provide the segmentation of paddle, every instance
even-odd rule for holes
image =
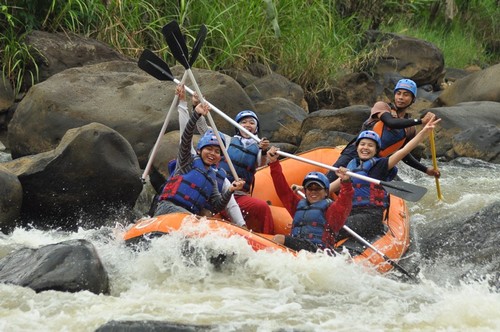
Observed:
[[[416,280],[415,276],[414,276],[407,271],[400,265],[396,262],[390,258],[381,251],[374,246],[350,228],[344,224],[343,229],[345,230],[352,236],[360,242],[371,249],[378,254],[386,261],[392,265],[395,268],[407,276],[414,281],[416,281]]]
[[[138,63],[139,68],[140,68],[152,76],[162,81],[172,81],[178,84],[181,83],[173,75],[168,65],[160,58],[156,55],[149,49],[144,49],[139,58]],[[189,93],[193,94],[192,89]],[[187,86],[185,90],[188,90]]]
[[[162,127],[159,134],[157,139],[151,152],[151,154],[147,164],[141,177],[143,184],[146,182],[146,177],[149,173],[152,166],[153,161],[156,156],[161,140],[161,139],[165,133],[171,117],[172,111],[176,108],[179,98],[177,94],[175,94],[174,98],[168,111]],[[183,84],[188,76],[186,72],[183,75],[180,83]]]
[[[395,268],[415,281],[415,277],[408,272],[396,262],[382,252],[346,225],[343,225],[343,229],[345,230],[352,236],[364,245],[368,247],[378,254],[386,261],[392,265]],[[298,189],[298,185],[292,185],[292,190],[305,199],[306,197],[302,191]]]
[[[419,201],[427,191],[426,188],[401,181],[394,181],[388,182],[378,180],[351,172],[346,173],[353,177],[357,177],[366,181],[382,185],[387,192],[394,195],[409,201]],[[139,60],[143,62],[144,70],[146,71],[155,77],[161,77],[162,80],[169,80],[178,83],[179,81],[174,78],[167,64],[152,52],[146,52],[146,49]],[[210,107],[214,111],[240,130],[244,132],[250,137],[260,143],[260,138],[247,130],[215,106],[206,101]],[[308,163],[331,170],[335,171],[337,168],[298,156],[281,151],[276,152],[282,156],[287,157]],[[189,87],[185,87],[186,91],[192,95],[195,93]]]
[[[176,21],[172,21],[163,27],[162,32],[172,53],[176,59],[186,70],[195,88],[201,103],[205,102],[203,96],[192,71],[190,61],[188,61],[187,53],[187,47],[179,26]],[[210,125],[212,128],[218,141],[226,161],[235,180],[239,179],[235,169],[224,145],[216,126],[210,113],[207,114]]]
[[[436,151],[435,143],[434,130],[431,130],[430,135],[430,143],[433,167],[436,171],[438,168],[437,164]],[[442,200],[443,197],[442,197],[439,180],[439,177],[435,176],[435,178],[437,193],[438,200]]]
[[[149,173],[153,162],[158,150],[161,139],[165,133],[173,110],[177,105],[179,96],[176,93],[172,102],[164,122],[154,146],[147,164],[141,178],[142,182],[145,183],[146,181],[146,177]],[[207,30],[205,26],[203,26],[200,29],[195,42],[195,46],[191,55],[190,62],[194,64],[194,62],[198,56],[206,36]],[[180,84],[184,84],[188,75],[186,71],[181,78]],[[139,60],[139,66],[141,69],[144,64],[144,61]],[[146,53],[151,51],[145,50]],[[146,62],[146,66],[150,65]],[[144,70],[149,73],[151,71]],[[154,75],[156,78],[161,79],[161,77],[159,78]],[[141,55],[140,59],[144,57]]]

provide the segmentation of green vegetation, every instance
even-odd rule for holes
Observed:
[[[144,48],[155,50],[169,62],[174,63],[161,36],[161,27],[173,19],[179,21],[188,42],[192,44],[200,25],[205,24],[210,32],[195,66],[212,69],[231,68],[243,68],[250,62],[258,61],[272,68],[314,93],[326,88],[333,78],[358,69],[378,55],[363,47],[364,32],[369,29],[400,33],[432,42],[443,51],[448,66],[462,68],[474,64],[484,67],[498,62],[499,58],[500,10],[496,0],[456,0],[452,1],[428,0],[373,0],[368,2],[352,0],[110,0],[6,0],[6,4],[0,6],[0,56],[3,78],[10,81],[17,93],[24,90],[37,81],[36,51],[26,44],[25,37],[33,29],[51,32],[71,32],[103,41],[127,56],[137,57]]]

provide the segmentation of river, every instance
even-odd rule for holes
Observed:
[[[406,283],[394,272],[384,276],[350,263],[346,257],[301,254],[297,257],[280,252],[253,252],[241,238],[223,239],[217,236],[205,238],[196,245],[198,254],[187,257],[180,254],[182,238],[174,235],[153,240],[150,250],[135,252],[126,247],[121,239],[125,226],[120,219],[108,221],[112,226],[97,230],[80,230],[75,233],[18,229],[8,235],[0,235],[0,258],[17,248],[37,247],[70,239],[85,238],[94,244],[110,276],[111,295],[98,295],[88,292],[70,293],[47,291],[38,294],[30,289],[0,283],[0,331],[93,331],[111,320],[155,320],[215,326],[217,331],[500,331],[500,291],[491,284],[499,284],[497,270],[500,259],[497,248],[500,233],[490,234],[497,242],[481,242],[481,226],[466,237],[460,234],[465,219],[500,200],[500,166],[472,159],[463,159],[438,163],[443,174],[440,180],[444,201],[437,201],[434,180],[403,165],[400,172],[402,179],[427,187],[429,192],[417,203],[408,203],[411,214],[413,241],[408,257],[400,263],[418,275],[419,283]],[[214,248],[237,253],[218,270],[206,260],[207,252]],[[429,236],[445,237],[453,241],[466,241],[467,245],[456,244],[460,251],[448,250],[455,244],[444,241],[437,247]],[[459,257],[472,252],[483,252],[473,260]],[[500,221],[483,215],[498,230]],[[485,260],[484,251],[494,255]]]

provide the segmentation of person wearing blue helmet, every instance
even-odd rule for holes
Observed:
[[[209,131],[201,137],[197,145],[196,154],[191,153],[193,136],[197,120],[203,115],[209,114],[209,105],[205,103],[197,105],[182,134],[175,170],[167,180],[162,190],[154,215],[158,215],[177,212],[186,212],[196,214],[200,214],[206,206],[210,206],[213,213],[218,213],[225,208],[235,191],[243,187],[244,181],[238,180],[234,181],[227,191],[220,192],[217,182],[217,165],[221,159],[221,149],[218,139],[213,131]]]
[[[428,134],[440,120],[433,116],[420,132],[402,148],[392,154],[388,157],[380,157],[381,140],[379,136],[376,132],[367,130],[360,133],[356,139],[355,144],[357,152],[357,156],[348,163],[347,167],[351,172],[366,176],[383,181],[390,181],[394,174],[395,165],[408,154],[420,143],[425,139]],[[360,179],[356,177],[352,177],[354,192],[351,212],[345,224],[361,236],[368,240],[374,239],[385,232],[383,221],[384,211],[389,207],[389,196],[382,186],[371,183]],[[341,181],[338,179],[330,184],[330,192],[335,192],[341,188]],[[339,238],[349,237],[348,233],[343,230],[339,233]]]
[[[258,142],[249,136],[247,133],[236,128],[236,133],[233,137],[226,135],[226,140],[228,143],[227,152],[237,174],[240,178],[246,180],[242,190],[238,190],[234,196],[243,214],[248,229],[261,233],[274,234],[274,223],[271,210],[267,202],[251,195],[253,187],[255,173],[257,168],[264,165],[268,161],[265,153],[269,147],[269,140],[263,138]],[[248,110],[243,110],[236,115],[235,120],[239,125],[254,135],[258,136],[259,128],[259,119],[255,112]],[[220,164],[221,168],[225,169],[230,182],[234,179],[227,162],[223,159]],[[198,123],[198,129],[200,133],[206,132],[209,128],[203,118]],[[192,104],[196,104],[195,99]]]
[[[304,250],[315,252],[319,249],[333,251],[336,237],[344,224],[351,210],[354,191],[349,176],[345,174],[347,169],[341,168],[336,172],[342,180],[339,196],[334,203],[329,197],[329,179],[321,172],[311,172],[306,175],[302,183],[304,190],[305,198],[300,197],[290,188],[284,175],[277,154],[278,148],[272,146],[267,153],[272,180],[277,193],[284,206],[293,218],[291,231],[290,235],[277,234],[273,237],[274,241],[294,250]]]
[[[381,142],[379,153],[381,157],[387,157],[401,148],[416,135],[416,125],[426,125],[435,114],[428,112],[420,119],[416,119],[410,118],[407,112],[408,108],[414,103],[417,96],[417,85],[413,80],[407,79],[401,79],[397,83],[394,89],[394,103],[388,103],[380,101],[373,106],[369,117],[362,125],[361,132],[367,130],[371,130],[375,132],[379,135]],[[431,176],[440,177],[440,171],[432,167],[428,167],[419,162],[413,155],[409,154],[402,161],[412,167]],[[342,152],[334,167],[346,166],[356,155],[356,147],[354,139],[346,147]],[[334,181],[336,177],[334,172],[329,172],[327,175],[330,181]]]
[[[179,98],[178,110],[179,118],[179,128],[181,133],[183,132],[190,117],[187,105],[185,90],[185,86],[179,83],[175,91]],[[246,227],[246,223],[239,207],[233,195],[224,209],[224,213],[230,222],[242,227]],[[216,171],[216,178],[220,193],[226,190],[228,190],[231,185],[231,183],[227,177],[227,172],[223,169],[219,167],[215,167]],[[206,209],[202,214],[205,215],[210,215],[212,210],[211,204],[207,204]],[[192,104],[197,105],[199,102],[195,95],[192,98]],[[226,147],[225,135],[221,132],[218,132]],[[173,168],[176,164],[174,160],[169,163],[169,168]],[[169,169],[169,174],[173,174],[176,169]],[[194,147],[191,147],[191,153],[196,154]]]

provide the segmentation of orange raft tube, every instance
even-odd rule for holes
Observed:
[[[387,231],[383,236],[370,243],[377,249],[393,261],[398,261],[406,252],[410,244],[409,233],[409,215],[405,200],[391,195],[390,206],[386,214],[385,223]],[[149,218],[142,218],[125,233],[124,238],[126,242],[136,242],[145,236],[166,234],[182,229],[196,229],[196,227],[184,227],[199,222],[195,216],[184,213],[176,213]],[[256,174],[255,185],[253,196],[267,201],[273,214],[275,233],[289,235],[291,228],[292,218],[288,212],[283,206],[273,186],[269,167],[265,166],[259,169]],[[218,231],[225,236],[242,236],[254,250],[275,250],[288,251],[294,255],[294,251],[272,241],[272,235],[255,233],[220,219],[215,218],[208,218],[208,230],[205,226],[203,231],[197,232],[189,231],[188,236],[203,236],[204,232],[213,231]],[[392,265],[384,260],[382,256],[369,248],[365,248],[358,244],[351,248],[355,240],[350,240],[339,245],[350,248],[355,262],[369,266],[375,266],[378,271],[383,273],[392,269]],[[326,172],[324,168],[293,159],[287,158],[280,161],[284,173],[289,185],[301,183],[306,174],[312,171]],[[341,148],[317,148],[301,154],[301,157],[329,165],[333,164],[340,154]]]

